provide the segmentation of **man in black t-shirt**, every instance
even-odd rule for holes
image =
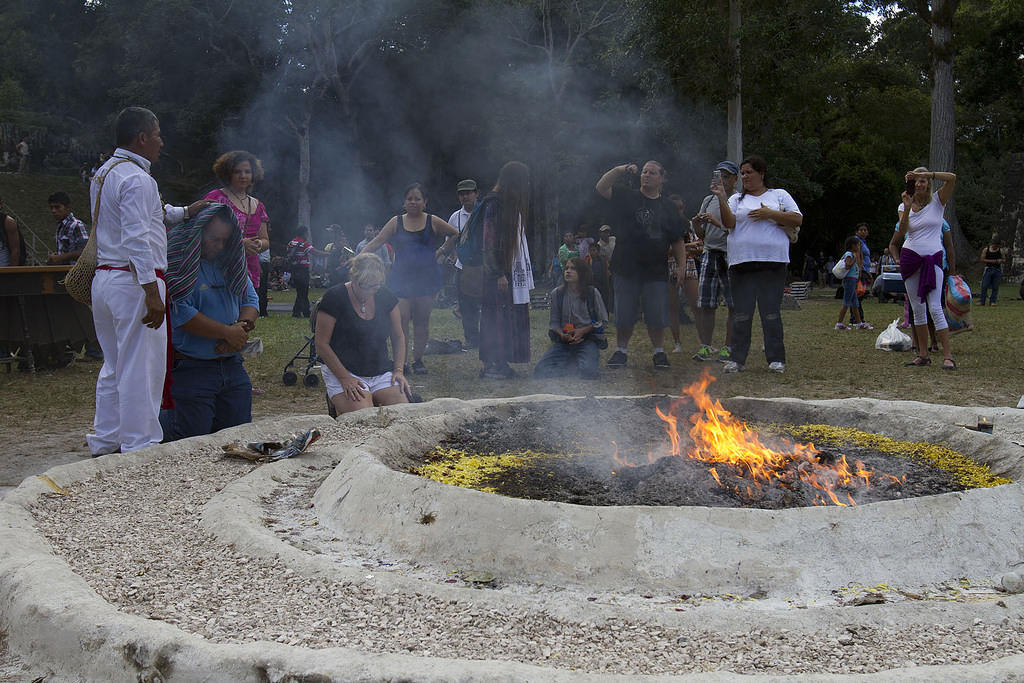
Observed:
[[[604,174],[596,185],[597,192],[610,202],[617,243],[611,261],[615,302],[615,323],[617,338],[617,349],[607,362],[609,368],[624,367],[627,361],[627,347],[642,308],[649,336],[654,348],[653,363],[656,368],[669,368],[669,363],[663,347],[664,330],[668,325],[668,279],[667,256],[670,248],[678,263],[685,263],[685,230],[675,206],[661,194],[666,175],[663,165],[653,160],[645,163],[641,171],[634,163],[617,166]],[[640,190],[633,190],[620,183],[627,175],[638,173],[640,177]]]

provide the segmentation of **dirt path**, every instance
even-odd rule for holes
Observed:
[[[71,414],[63,414],[58,422],[41,418],[28,423],[6,424],[0,434],[0,441],[11,449],[0,459],[0,500],[27,477],[40,474],[53,467],[79,461],[90,456],[85,440],[84,435],[91,430],[93,415],[93,406],[91,401]],[[302,400],[287,398],[270,399],[266,397],[253,397],[253,420],[290,414],[318,413],[325,412],[325,405],[321,400],[322,392],[310,391],[302,396]]]

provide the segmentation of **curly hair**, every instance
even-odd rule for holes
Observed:
[[[254,185],[264,179],[264,172],[260,160],[251,153],[243,150],[234,150],[222,154],[215,162],[212,168],[216,177],[226,185],[230,184],[231,176],[238,165],[246,160],[250,163],[252,170],[252,180]]]

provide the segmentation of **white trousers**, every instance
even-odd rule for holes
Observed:
[[[159,443],[163,435],[158,418],[166,369],[167,337],[166,321],[157,329],[152,329],[140,322],[146,314],[144,291],[132,272],[97,270],[92,285],[93,316],[98,340],[104,355],[104,361],[97,380],[94,434],[85,435],[93,456],[119,451],[128,452]],[[157,280],[162,297],[165,291],[164,282]]]
[[[948,329],[948,323],[942,305],[942,291],[944,276],[940,266],[934,266],[936,287],[927,294],[926,301],[922,302],[917,294],[918,286],[921,274],[920,269],[905,279],[906,295],[909,299],[912,312],[914,325],[927,325],[927,317],[929,313],[936,330]]]

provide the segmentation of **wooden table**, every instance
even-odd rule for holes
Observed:
[[[90,308],[73,300],[60,283],[71,266],[0,267],[0,346],[9,369],[12,362],[24,362],[30,371],[34,371],[37,354],[67,347],[77,350],[87,343],[97,343]]]

